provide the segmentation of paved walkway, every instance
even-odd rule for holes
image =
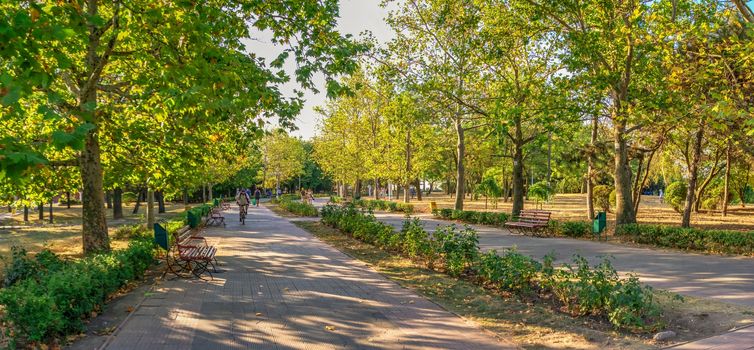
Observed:
[[[236,215],[227,215],[228,227],[208,229],[204,234],[219,250],[218,257],[223,271],[211,282],[196,280],[174,280],[165,282],[139,306],[108,343],[107,349],[356,349],[499,349],[516,348],[511,344],[499,341],[488,333],[376,273],[362,262],[352,259],[264,208],[251,209],[245,226],[239,226]]]

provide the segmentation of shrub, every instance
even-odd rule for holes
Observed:
[[[130,239],[139,237],[144,236],[150,234],[146,227],[142,224],[137,224],[135,225],[128,225],[122,226],[117,228],[114,234],[114,238],[119,239]]]
[[[681,213],[683,209],[685,202],[687,191],[687,184],[682,181],[677,181],[668,185],[664,194],[664,198],[665,202],[669,204],[676,212]]]
[[[500,226],[509,220],[509,216],[507,213],[470,211],[447,209],[439,209],[434,211],[433,214],[437,217],[448,220],[455,220],[471,224],[479,224]]]
[[[610,196],[613,191],[611,187],[604,185],[598,185],[593,188],[592,194],[593,200],[594,205],[599,208],[603,211],[608,212],[610,211],[611,203]]]
[[[296,201],[291,200],[286,198],[279,201],[279,207],[289,212],[299,216],[303,216],[314,217],[318,216],[318,210],[312,204]]]
[[[378,210],[392,212],[402,212],[408,214],[414,213],[414,206],[409,203],[400,203],[392,201],[380,200],[372,200],[356,199],[352,201],[353,205],[370,210]]]
[[[737,254],[750,255],[754,254],[754,232],[746,232],[722,230],[705,230],[693,228],[685,228],[669,226],[637,224],[627,224],[616,227],[616,235],[633,242],[658,246],[713,253]]]
[[[36,258],[37,270],[25,278],[18,280],[11,286],[0,290],[0,301],[5,311],[2,316],[2,321],[11,326],[12,345],[21,340],[36,342],[45,342],[64,335],[81,331],[86,317],[101,307],[109,296],[129,281],[141,276],[152,262],[153,256],[153,244],[151,239],[140,238],[131,241],[128,248],[110,253],[92,256],[80,260],[63,262],[50,252],[38,254]]]
[[[564,221],[558,223],[555,232],[558,234],[571,237],[583,237],[588,236],[591,232],[591,223],[583,221]]]
[[[405,220],[400,232],[395,233],[391,226],[381,223],[372,215],[359,210],[353,204],[341,207],[329,205],[322,209],[322,222],[339,229],[357,239],[374,244],[382,248],[393,249],[415,260],[425,261],[430,269],[434,269],[437,261],[441,262],[442,270],[452,276],[475,274],[476,281],[490,287],[523,295],[537,292],[542,299],[552,296],[574,315],[592,315],[606,317],[615,327],[636,330],[654,329],[657,325],[656,318],[659,312],[650,290],[641,286],[636,278],[620,279],[608,260],[591,268],[586,260],[575,256],[574,266],[566,265],[564,269],[555,269],[552,265],[552,257],[546,256],[543,263],[519,253],[514,249],[509,249],[503,255],[493,251],[483,254],[479,251],[477,232],[467,226],[460,230],[454,225],[441,227],[431,234],[425,231],[419,219]],[[435,215],[447,218],[474,218],[480,220],[476,213],[444,209],[435,211]],[[584,228],[584,223],[578,222],[574,224],[564,224],[568,227],[574,226],[574,232]]]

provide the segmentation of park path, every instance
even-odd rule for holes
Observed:
[[[252,208],[245,226],[238,225],[237,215],[226,213],[228,227],[210,228],[203,233],[212,245],[217,245],[221,271],[212,282],[193,279],[177,279],[162,282],[140,305],[106,343],[106,349],[308,349],[505,349],[516,347],[501,341],[470,323],[376,273],[365,264],[338,251],[265,208]]]

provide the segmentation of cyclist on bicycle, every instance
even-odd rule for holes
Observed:
[[[239,212],[244,214],[247,213],[248,206],[250,202],[250,198],[246,191],[244,190],[240,190],[237,194],[236,198],[236,202],[239,206]]]

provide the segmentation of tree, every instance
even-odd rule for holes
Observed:
[[[306,159],[306,153],[303,146],[302,141],[281,131],[276,131],[264,137],[260,142],[259,146],[261,154],[261,160],[265,175],[263,182],[263,186],[270,187],[280,188],[280,184],[304,173],[304,163]]]

